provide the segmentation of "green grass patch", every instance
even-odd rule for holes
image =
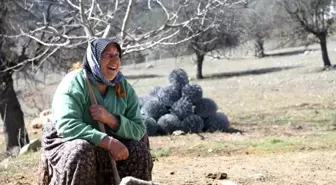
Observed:
[[[281,150],[287,151],[290,149],[294,150],[298,142],[292,139],[268,138],[266,139],[243,140],[241,141],[202,141],[195,145],[177,153],[183,153],[186,155],[190,154],[191,155],[206,156],[213,153],[220,155],[227,155],[227,154],[231,155],[235,153],[239,154],[240,153],[246,153],[246,151],[253,150],[258,151],[264,153],[275,152]],[[179,149],[182,150],[184,149]]]
[[[286,138],[269,138],[265,139],[255,140],[248,142],[249,146],[247,149],[247,150],[251,151],[256,151],[264,153],[272,152],[276,152],[295,151],[301,145],[300,143],[300,139],[294,138],[296,139]]]
[[[153,149],[151,152],[152,155],[156,157],[167,157],[172,155],[172,149],[168,148],[168,149],[159,148],[157,149]]]
[[[236,119],[238,123],[243,123],[250,124],[248,123],[267,124],[283,125],[288,124],[294,124],[310,126],[321,128],[325,130],[336,130],[336,108],[330,108],[318,107],[314,108],[310,107],[302,107],[298,108],[294,107],[295,108],[289,108],[285,110],[280,110],[269,113],[260,113],[258,114],[254,113],[242,115],[237,115]]]
[[[336,136],[335,132],[328,132],[321,135],[313,135],[302,137],[270,137],[259,139],[230,140],[228,141],[225,140],[221,141],[206,140],[194,142],[191,142],[189,146],[172,148],[168,150],[174,155],[183,156],[198,156],[203,157],[210,156],[214,154],[219,155],[230,155],[251,153],[260,154],[275,153],[288,152],[292,152],[299,151],[307,149],[312,150],[327,149],[331,149],[336,148]],[[159,149],[164,151],[164,149]]]

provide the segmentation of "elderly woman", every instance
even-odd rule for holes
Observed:
[[[43,147],[42,160],[40,168],[39,184],[85,185],[83,184],[92,185],[115,184],[110,161],[109,154],[116,161],[117,167],[120,177],[131,176],[145,180],[151,180],[151,173],[153,164],[149,149],[148,137],[145,133],[146,129],[141,117],[137,95],[132,87],[119,71],[120,67],[121,49],[118,43],[108,39],[95,39],[89,43],[83,62],[83,68],[73,71],[66,75],[59,85],[55,93],[52,104],[53,121],[44,126],[43,137]],[[98,103],[98,105],[91,105],[89,93],[89,88],[83,71],[86,70],[88,79]],[[98,122],[103,123],[106,133],[102,132],[99,128]]]

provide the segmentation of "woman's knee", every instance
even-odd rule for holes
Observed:
[[[71,145],[75,146],[80,150],[93,149],[94,146],[89,142],[87,140],[81,139],[74,139],[76,140],[67,141],[71,143]]]
[[[137,141],[132,141],[127,147],[129,151],[129,157],[132,158],[144,158],[148,160],[149,157],[151,156],[150,151],[146,143]]]
[[[118,168],[120,173],[122,177],[129,176],[131,176],[145,180],[151,180],[151,174],[153,166],[153,163],[150,152],[148,148],[146,143],[137,141],[133,141],[129,143],[128,142],[127,147],[129,151],[129,156],[126,160],[117,162]]]
[[[62,150],[64,151],[60,154],[61,158],[57,163],[56,169],[57,169],[59,175],[54,177],[56,181],[61,181],[67,184],[78,184],[73,182],[78,182],[86,184],[94,184],[96,176],[96,157],[95,150],[94,146],[85,140],[79,139],[69,141],[65,142]]]
[[[67,143],[66,150],[70,151],[69,152],[69,158],[83,159],[86,160],[95,160],[95,150],[93,145],[86,140],[80,139],[74,139],[76,140],[68,141]]]

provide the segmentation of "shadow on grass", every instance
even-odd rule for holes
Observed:
[[[299,67],[300,66],[294,66],[290,67],[278,67],[264,68],[260,69],[250,70],[235,72],[231,72],[217,73],[205,76],[204,75],[204,79],[221,78],[225,78],[236,77],[252,75],[260,75],[264,74],[277,72],[285,70],[287,70]]]
[[[307,50],[307,52],[311,52],[319,50],[320,49],[297,49],[299,50],[290,51],[276,52],[278,53],[265,54],[265,57],[274,57],[287,56],[291,56],[300,54],[304,54]]]
[[[232,133],[231,134],[235,133],[239,133],[243,134],[244,132],[245,131],[234,128],[231,127],[229,128],[224,132],[228,133]]]
[[[305,73],[309,74],[318,73],[332,71],[336,71],[336,65],[333,65],[331,66],[317,67],[312,70],[308,72]]]
[[[128,79],[144,79],[153,78],[162,77],[161,75],[149,74],[140,74],[138,75],[125,75],[125,78]]]

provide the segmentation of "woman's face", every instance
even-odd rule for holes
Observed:
[[[115,44],[109,44],[104,50],[101,55],[101,60],[100,58],[101,65],[101,69],[103,73],[105,78],[110,81],[114,79],[118,73],[119,72],[120,64],[119,52]]]

